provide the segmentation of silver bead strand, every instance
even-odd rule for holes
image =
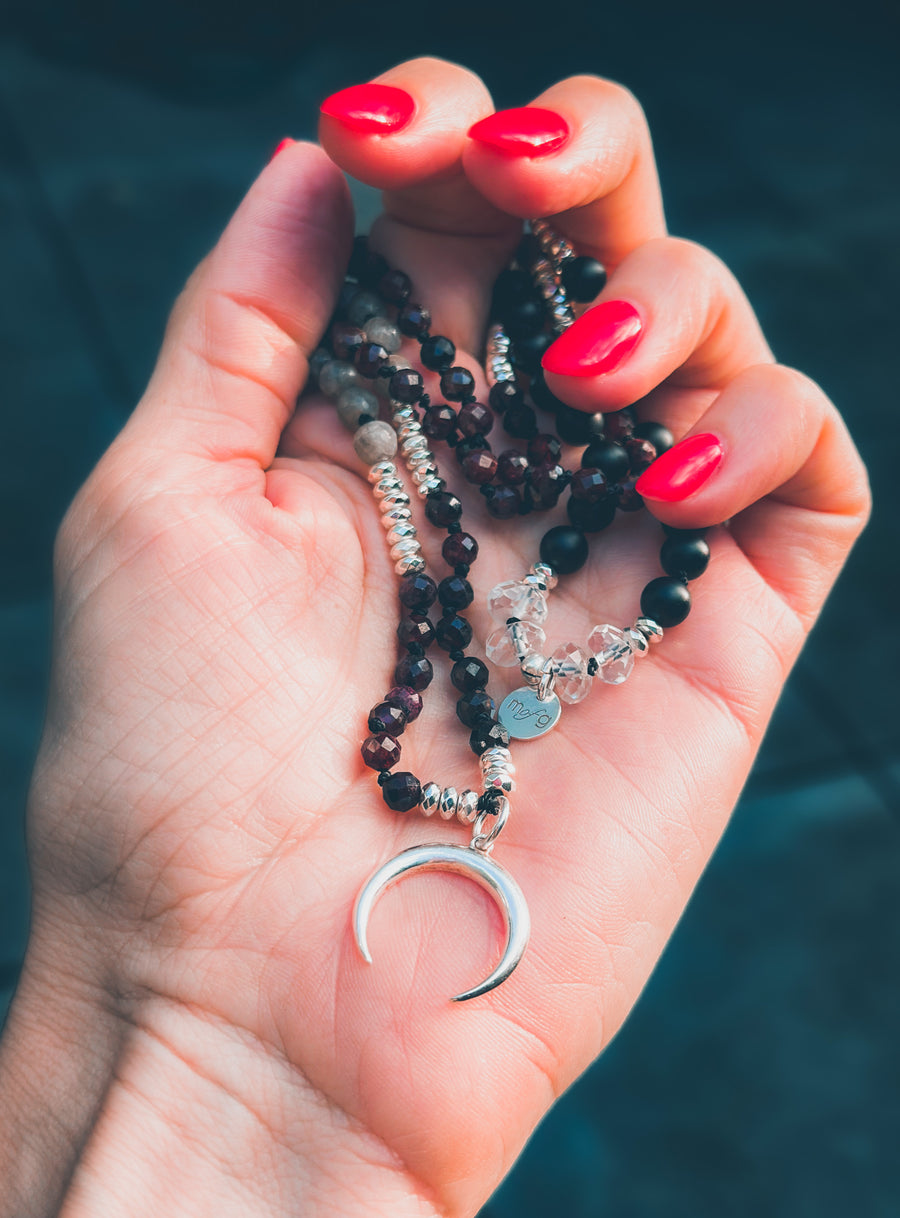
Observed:
[[[410,499],[406,493],[396,465],[392,460],[382,459],[371,465],[368,476],[387,534],[387,541],[396,574],[401,575],[424,572],[425,562],[415,527],[411,523]]]
[[[489,328],[486,342],[485,365],[486,377],[490,387],[497,383],[507,381],[516,382],[516,374],[509,357],[509,352],[511,345],[511,339],[500,322],[493,322]]]

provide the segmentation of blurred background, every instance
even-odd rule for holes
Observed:
[[[557,1105],[485,1212],[491,1218],[564,1213],[582,1218],[895,1218],[900,1212],[900,985],[900,718],[898,714],[897,349],[900,8],[768,0],[753,4],[601,3],[579,0],[547,9],[512,3],[298,5],[272,0],[223,7],[205,0],[6,1],[0,16],[0,345],[3,359],[3,470],[0,482],[0,1017],[14,988],[28,925],[22,822],[27,783],[41,724],[49,655],[50,559],[55,528],[73,493],[128,414],[148,377],[172,299],[282,135],[312,136],[319,101],[340,87],[368,79],[407,56],[427,53],[461,61],[482,74],[500,106],[524,104],[556,78],[585,70],[623,81],[640,97],[653,129],[671,230],[712,247],[741,278],[779,359],[809,372],[838,403],[872,472],[876,512],[791,680],[733,822],[631,1020],[600,1061]],[[378,199],[358,190],[359,229],[367,228]]]

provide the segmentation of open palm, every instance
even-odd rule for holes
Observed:
[[[594,689],[547,737],[518,747],[514,811],[495,852],[526,893],[534,929],[524,962],[505,986],[460,1008],[447,999],[481,978],[497,958],[500,920],[485,895],[456,876],[413,879],[384,899],[371,925],[372,967],[357,956],[349,916],[357,889],[373,867],[414,842],[466,840],[460,826],[389,813],[359,755],[367,711],[393,682],[396,583],[368,483],[330,404],[311,396],[293,412],[307,363],[332,309],[350,244],[351,222],[343,179],[319,148],[294,144],[271,162],[178,303],[147,395],[74,504],[60,537],[55,687],[31,805],[37,939],[61,917],[78,927],[93,969],[123,1008],[135,1044],[162,1045],[200,1074],[219,1078],[282,1148],[307,1139],[390,1211],[473,1213],[494,1187],[549,1104],[613,1035],[643,986],[734,806],[785,678],[868,509],[864,475],[834,409],[807,379],[774,364],[740,289],[710,254],[665,237],[648,138],[631,98],[613,85],[583,78],[558,85],[537,103],[567,114],[575,132],[561,171],[466,145],[467,127],[492,109],[482,84],[454,66],[418,60],[383,77],[417,97],[417,119],[398,136],[355,138],[327,119],[321,137],[337,164],[388,191],[374,239],[460,349],[459,361],[475,370],[491,284],[515,243],[521,215],[541,214],[613,269],[604,299],[631,299],[643,309],[648,334],[632,360],[602,379],[548,378],[571,404],[611,411],[634,401],[676,433],[715,431],[727,448],[721,473],[688,501],[653,507],[659,517],[682,527],[732,521],[710,534],[713,558],[687,623],[671,630],[623,687]],[[552,600],[547,643],[582,642],[596,623],[633,621],[642,586],[657,573],[658,523],[629,515],[594,540],[588,567],[561,583]],[[455,715],[446,666],[439,665],[422,715],[402,737],[404,769],[457,788],[476,786],[477,764]],[[465,525],[480,541],[471,619],[479,640],[488,630],[484,593],[529,568],[549,519],[491,522],[477,494],[464,493]],[[437,541],[426,535],[428,558],[440,570]],[[228,1053],[252,1063],[233,1076]],[[103,1175],[88,1158],[84,1180]]]

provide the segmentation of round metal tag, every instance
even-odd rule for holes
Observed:
[[[524,740],[539,737],[554,727],[558,721],[561,713],[561,705],[557,695],[551,694],[543,700],[539,699],[536,690],[526,686],[517,689],[508,694],[501,704],[498,711],[498,720],[511,737]]]

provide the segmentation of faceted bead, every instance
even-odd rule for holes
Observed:
[[[491,387],[489,394],[489,404],[498,414],[502,414],[507,408],[524,404],[524,399],[520,390],[514,381],[499,381]]]
[[[365,764],[371,768],[379,771],[391,768],[398,762],[401,754],[401,749],[397,740],[387,733],[379,732],[368,737],[362,745],[361,752]]]
[[[369,249],[367,238],[363,233],[354,238],[348,273],[355,278],[367,283],[375,283],[388,268],[388,264],[382,256]]]
[[[605,439],[615,441],[626,439],[632,435],[635,427],[635,414],[631,407],[626,407],[619,411],[610,413],[605,416],[605,422],[603,433]]]
[[[553,652],[551,659],[557,674],[554,690],[563,701],[574,704],[582,700],[589,692],[591,680],[587,670],[589,657],[578,647],[570,642],[559,647]]]
[[[433,604],[437,596],[438,591],[436,582],[429,576],[424,574],[414,574],[406,576],[400,583],[399,596],[401,603],[411,610],[423,611]]]
[[[500,724],[485,718],[477,724],[470,735],[470,746],[473,752],[479,756],[489,748],[498,747],[505,747],[509,745],[509,734]]]
[[[442,372],[440,380],[441,393],[450,401],[460,401],[473,394],[475,382],[473,374],[466,368],[459,366],[451,366]]]
[[[514,449],[509,449],[500,454],[498,461],[497,475],[502,483],[509,485],[517,485],[524,482],[529,468],[529,463],[524,454]]]
[[[442,789],[437,783],[429,782],[423,786],[420,801],[420,811],[425,816],[431,816],[438,809],[440,797]]]
[[[387,364],[388,358],[388,353],[385,348],[376,343],[368,342],[363,344],[356,353],[354,360],[355,367],[362,377],[372,380],[377,376],[381,368]]]
[[[521,299],[530,297],[534,291],[532,280],[528,272],[520,268],[506,267],[499,274],[494,284],[493,293],[493,309],[495,313],[501,313]]]
[[[521,621],[513,628],[504,625],[496,628],[488,637],[486,643],[486,654],[489,660],[499,667],[516,667],[519,662],[519,653],[540,652],[543,647],[546,638],[544,630],[534,622]],[[513,635],[515,631],[515,641]]]
[[[430,408],[425,412],[422,423],[422,429],[429,438],[443,440],[452,434],[456,427],[457,412],[447,404],[440,404]]]
[[[439,619],[436,628],[436,638],[439,646],[448,651],[461,650],[468,646],[472,638],[472,628],[467,619],[458,614],[444,616]]]
[[[587,540],[583,532],[571,526],[557,526],[548,531],[543,537],[540,544],[540,558],[562,574],[569,574],[581,568],[587,560],[589,549]]]
[[[323,394],[329,397],[335,398],[345,389],[355,385],[360,387],[361,381],[359,373],[352,365],[343,361],[331,360],[320,368],[319,375],[319,386]]]
[[[461,433],[465,436],[485,435],[489,433],[494,423],[494,416],[488,408],[478,401],[465,403],[460,409],[457,420],[457,425]]]
[[[520,581],[505,581],[495,586],[488,595],[488,610],[495,621],[505,624],[511,617],[540,624],[546,621],[548,613],[547,596],[538,588]]]
[[[408,301],[399,311],[397,319],[398,328],[405,336],[417,338],[426,336],[431,324],[431,316],[429,310],[420,304]]]
[[[566,484],[566,472],[560,464],[542,464],[531,468],[528,475],[526,493],[526,501],[538,510],[545,510],[555,506]]]
[[[438,586],[438,598],[443,606],[455,609],[462,609],[471,604],[474,597],[472,587],[468,580],[461,576],[453,575],[441,580]]]
[[[385,300],[392,304],[400,306],[404,304],[410,295],[412,286],[410,278],[402,271],[390,269],[381,276],[378,285],[378,291]]]
[[[486,507],[489,515],[496,519],[505,520],[518,515],[520,509],[521,501],[515,487],[502,485],[493,488],[494,494],[486,500]]]
[[[466,693],[457,701],[456,712],[459,719],[465,726],[474,727],[481,717],[492,717],[495,707],[494,700],[482,689],[475,689]]]
[[[382,303],[378,296],[371,292],[363,289],[355,292],[350,299],[346,308],[346,316],[351,325],[363,328],[367,321],[381,312]]]
[[[609,493],[609,483],[607,477],[600,469],[583,467],[573,473],[570,485],[572,497],[590,504],[594,504],[606,498]]]
[[[423,342],[420,349],[420,356],[422,364],[431,371],[441,371],[451,366],[456,355],[456,349],[452,341],[442,335],[432,335]]]
[[[322,367],[333,359],[333,355],[325,348],[319,347],[310,358],[308,367],[310,386],[318,386],[319,373]]]
[[[338,415],[345,426],[354,431],[360,426],[360,421],[363,415],[368,415],[372,419],[377,419],[379,408],[377,398],[369,391],[359,386],[351,386],[341,391],[337,399],[336,406]]]
[[[709,544],[701,537],[678,538],[669,536],[663,544],[660,554],[660,563],[667,574],[674,576],[683,576],[690,580],[702,575],[708,564],[710,556]]]
[[[380,702],[370,711],[368,719],[368,728],[371,733],[382,733],[395,737],[401,734],[407,722],[407,715],[401,708],[387,702]]]
[[[381,787],[383,800],[393,811],[404,812],[410,811],[417,807],[422,797],[422,790],[419,780],[410,772],[396,772],[383,782]]]
[[[624,630],[626,638],[636,660],[643,657],[649,652],[649,643],[647,638],[641,630],[635,627]]]
[[[571,300],[581,303],[587,303],[594,300],[605,287],[607,276],[605,269],[599,261],[587,256],[577,256],[563,260],[560,277],[563,287]]]
[[[435,640],[435,627],[427,616],[417,613],[401,619],[397,629],[397,637],[402,646],[408,647],[414,643],[426,648]]]
[[[473,536],[465,532],[449,534],[442,544],[442,556],[447,564],[454,567],[460,564],[472,564],[478,556],[478,543]]]
[[[662,424],[650,421],[646,421],[637,425],[634,430],[634,435],[640,438],[648,440],[656,450],[657,455],[661,455],[674,445],[674,438],[670,430]]]
[[[462,466],[465,459],[470,453],[486,451],[490,453],[490,443],[484,435],[476,434],[475,435],[463,438],[459,440],[454,449],[454,454],[459,465]]]
[[[536,414],[532,408],[526,405],[514,406],[509,407],[503,418],[503,426],[507,433],[515,438],[527,438],[535,434],[537,430]]]
[[[615,497],[611,496],[596,503],[591,503],[570,496],[566,506],[569,518],[573,526],[586,533],[597,532],[609,526],[615,518],[617,506]]]
[[[589,468],[596,468],[603,472],[611,482],[617,482],[628,475],[629,469],[629,462],[628,453],[622,444],[606,439],[593,441],[583,452],[581,462],[582,467]]]
[[[670,577],[660,577],[649,582],[641,594],[641,613],[664,627],[680,624],[688,616],[691,606],[691,597],[688,588],[678,579]]]
[[[477,658],[468,656],[455,662],[451,671],[451,681],[456,688],[463,692],[478,688],[485,688],[489,678],[489,671],[486,665]]]
[[[341,360],[352,360],[356,352],[366,339],[366,335],[361,328],[339,321],[332,326],[330,334],[332,348],[336,357]]]
[[[353,443],[356,454],[365,465],[372,465],[379,461],[392,459],[397,450],[397,436],[393,427],[388,423],[377,419],[363,424],[355,433]]]
[[[389,382],[389,396],[394,400],[409,405],[419,401],[424,392],[424,380],[420,373],[410,368],[403,368],[394,373]]]
[[[450,492],[438,492],[427,497],[425,504],[425,514],[429,521],[437,527],[445,527],[459,520],[462,513],[462,505],[459,499]]]
[[[561,455],[562,447],[556,436],[548,433],[542,433],[532,437],[529,441],[527,449],[528,457],[533,464],[538,465],[546,464],[551,466],[557,463]]]
[[[636,477],[630,477],[620,483],[616,498],[619,509],[626,512],[640,511],[644,505],[643,498],[635,487]]]
[[[420,693],[410,686],[396,686],[389,690],[385,697],[384,701],[397,706],[406,713],[407,723],[411,722],[416,719],[421,712],[423,703]]]
[[[598,665],[597,676],[606,683],[614,685],[620,684],[626,680],[633,668],[635,657],[630,643],[623,630],[608,624],[595,626],[588,639],[588,647]]]
[[[648,467],[657,457],[656,449],[650,441],[633,435],[624,441],[624,446],[629,458],[629,465],[631,474],[638,474]]]
[[[399,685],[407,685],[418,691],[425,689],[430,683],[433,677],[433,668],[427,658],[408,655],[399,660],[394,671],[394,678]]]
[[[370,320],[366,325],[366,337],[369,342],[377,344],[384,348],[389,354],[393,354],[400,350],[402,343],[402,337],[398,328],[386,318],[377,317]]]
[[[462,468],[465,479],[474,485],[483,485],[489,483],[496,475],[498,463],[497,459],[491,452],[484,450],[476,450],[466,454],[462,462]]]

